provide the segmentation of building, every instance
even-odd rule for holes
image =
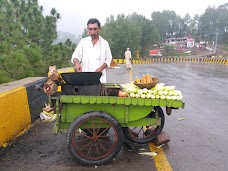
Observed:
[[[165,39],[165,43],[168,44],[172,44],[176,46],[191,48],[194,47],[195,43],[195,42],[194,38],[182,37],[178,37],[180,38],[171,38]]]

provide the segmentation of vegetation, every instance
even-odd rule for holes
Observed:
[[[53,8],[48,16],[42,15],[43,7],[38,5],[38,0],[0,0],[0,84],[27,77],[40,76],[46,75],[49,65],[56,65],[58,69],[71,66],[70,59],[76,45],[69,39],[61,43],[56,43],[57,34],[56,29],[56,25],[61,15]],[[201,40],[211,42],[215,41],[216,35],[218,35],[218,44],[228,45],[228,2],[218,7],[208,7],[203,15],[196,15],[192,18],[188,13],[182,18],[173,11],[165,10],[161,12],[157,11],[151,13],[151,19],[148,19],[143,16],[136,13],[127,16],[120,14],[115,17],[110,15],[106,20],[106,23],[102,26],[101,35],[109,42],[111,49],[114,58],[124,58],[124,53],[127,47],[131,49],[133,57],[147,57],[150,49],[163,43],[165,38],[175,37],[192,36],[198,42]],[[165,53],[173,53],[173,46],[165,46]],[[88,36],[86,28],[81,37]]]
[[[38,5],[38,0],[1,0],[0,3],[0,73],[0,84],[3,83],[28,77],[39,76],[45,76],[48,70],[48,66],[54,64],[60,68],[65,66],[70,65],[70,57],[73,51],[76,46],[69,39],[64,43],[59,43],[55,45],[52,44],[57,37],[56,26],[57,20],[60,19],[60,14],[53,8],[50,12],[50,16],[43,16],[42,11],[43,7]]]
[[[114,16],[109,16],[111,17],[107,18],[106,23],[102,29],[102,31],[101,35],[107,39],[110,45],[113,56],[117,58],[123,58],[126,48],[130,48],[133,53],[133,56],[136,57],[137,53],[137,51],[140,51],[140,56],[147,56],[149,50],[153,45],[154,44],[158,42],[158,31],[155,27],[152,21],[147,19],[143,16],[136,14],[138,13],[134,13],[131,15],[127,16],[127,17],[123,14],[118,15],[116,19],[114,19]]]

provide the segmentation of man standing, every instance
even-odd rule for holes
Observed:
[[[100,79],[101,83],[106,83],[106,68],[109,67],[112,60],[112,56],[110,48],[108,42],[100,36],[99,37],[100,29],[100,23],[97,19],[93,18],[87,22],[87,26],[88,32],[90,36],[87,37],[80,40],[80,41],[72,55],[71,61],[74,65],[76,72],[102,72],[102,75]]]
[[[127,50],[125,53],[125,57],[127,69],[128,70],[132,69],[131,68],[131,57],[132,59],[131,54],[131,52],[128,47]]]

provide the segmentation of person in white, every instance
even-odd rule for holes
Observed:
[[[125,53],[125,57],[127,69],[129,69],[130,71],[131,67],[131,58],[132,60],[131,52],[128,47],[127,50]]]
[[[76,72],[102,72],[102,75],[100,79],[101,83],[106,83],[106,68],[109,67],[112,60],[112,56],[110,48],[108,42],[100,36],[99,37],[100,29],[100,22],[96,19],[92,18],[87,22],[87,26],[88,32],[90,36],[87,37],[80,40],[80,41],[72,55],[71,62],[74,64]]]

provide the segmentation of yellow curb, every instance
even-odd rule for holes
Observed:
[[[23,85],[5,92],[0,93],[0,107],[1,105],[0,112],[0,147],[4,144],[9,142],[10,141],[21,131],[26,127],[31,124],[31,120],[29,107],[27,93],[26,94],[26,89]]]
[[[34,126],[35,125],[31,124],[29,125],[16,136],[16,138],[21,136],[25,134],[25,132],[27,132],[30,128]]]

